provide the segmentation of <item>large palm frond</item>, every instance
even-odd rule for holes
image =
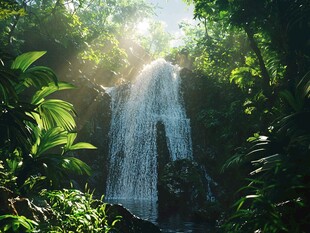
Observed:
[[[45,177],[47,182],[48,180],[48,185],[54,187],[59,187],[59,185],[70,181],[69,176],[70,174],[85,175],[91,175],[91,169],[86,163],[79,159],[72,156],[66,156],[59,154],[44,154],[39,156],[32,161],[31,168],[31,172],[33,176],[34,172],[39,173]]]
[[[38,136],[36,142],[33,146],[31,152],[34,157],[38,157],[44,153],[51,149],[54,149],[58,147],[67,143],[67,131],[60,127],[55,127],[47,130],[43,129],[42,131],[38,133]]]
[[[34,51],[30,52],[24,53],[17,57],[13,62],[11,66],[11,69],[18,69],[22,71],[20,72],[25,72],[28,68],[31,65],[37,60],[41,57],[47,52],[45,51]]]
[[[32,85],[38,89],[52,82],[57,86],[57,78],[54,72],[49,68],[40,66],[38,67],[29,68],[34,62],[47,52],[42,51],[35,51],[22,54],[13,61],[11,68],[1,65],[0,70],[0,121],[1,131],[0,140],[1,146],[5,146],[12,149],[19,147],[28,151],[33,141],[33,127],[30,125],[35,125],[36,121],[34,116],[36,105],[22,101],[21,93]]]
[[[69,151],[72,151],[82,149],[96,149],[96,147],[89,143],[83,142],[79,142],[75,144],[74,143],[75,140],[77,136],[77,133],[71,132],[72,133],[68,133],[67,142],[65,146],[64,145],[64,149],[63,153],[65,153]]]
[[[40,127],[44,129],[48,129],[59,126],[69,131],[75,129],[76,125],[74,118],[75,114],[74,106],[70,103],[62,100],[56,99],[47,99],[49,100],[45,100],[39,104],[36,110],[38,114],[34,114],[34,116],[39,126]]]
[[[69,83],[63,82],[59,82],[56,84],[53,82],[51,82],[47,84],[49,85],[43,87],[34,94],[31,101],[32,104],[40,104],[44,99],[44,98],[57,91],[72,89],[76,88],[75,87],[74,85]]]
[[[36,120],[39,127],[43,129],[47,129],[59,126],[67,130],[73,130],[76,126],[74,118],[75,112],[73,105],[70,103],[62,100],[56,99],[44,99],[51,94],[57,91],[73,89],[75,88],[74,85],[64,82],[60,82],[56,84],[51,81],[48,85],[43,87],[34,94],[32,98],[31,103],[37,105],[36,111],[33,115]]]
[[[56,74],[50,68],[43,66],[36,66],[29,68],[32,64],[46,53],[46,51],[35,51],[31,52],[27,52],[17,57],[11,65],[11,69],[20,72],[18,76],[19,81],[15,87],[17,93],[22,93],[27,87],[33,86],[38,89],[44,86],[46,86],[51,82],[57,83],[58,82]]]
[[[30,67],[35,61],[46,53],[42,51],[24,53],[17,57],[12,64],[11,69],[4,66],[0,66],[0,125],[1,129],[0,140],[1,146],[0,150],[1,156],[9,150],[8,154],[14,155],[13,150],[20,150],[19,166],[13,171],[17,173],[18,179],[18,183],[22,185],[21,188],[27,190],[28,185],[32,189],[36,184],[36,180],[41,183],[36,185],[42,185],[42,182],[48,182],[48,186],[55,186],[68,179],[70,173],[82,175],[90,175],[91,168],[85,163],[68,152],[83,149],[96,149],[93,145],[83,142],[73,143],[76,138],[76,133],[70,132],[76,128],[75,119],[75,111],[71,103],[58,99],[48,99],[48,96],[57,91],[63,90],[74,89],[73,85],[63,82],[58,82],[55,73],[49,68],[41,66]],[[24,94],[31,95],[29,87],[33,87],[37,90],[31,97],[30,102],[24,102],[20,100]],[[39,179],[31,179],[31,177],[39,177]]]
[[[43,130],[37,133],[38,137],[36,142],[32,148],[32,160],[27,169],[29,175],[35,175],[37,172],[43,175],[49,183],[49,185],[56,186],[60,184],[63,179],[68,178],[68,174],[86,175],[90,175],[91,171],[90,167],[85,163],[71,154],[67,154],[67,152],[80,149],[93,149],[97,148],[88,143],[82,142],[74,144],[73,143],[76,137],[76,133],[69,133],[61,127],[55,127],[47,130]]]

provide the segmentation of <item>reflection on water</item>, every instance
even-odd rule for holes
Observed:
[[[205,223],[197,223],[189,221],[188,221],[179,215],[175,215],[164,219],[159,219],[158,224],[162,230],[163,233],[209,233],[213,232],[210,226],[209,226]]]
[[[157,224],[157,219],[158,215],[157,204],[155,201],[147,200],[138,200],[118,199],[106,199],[105,201],[112,204],[120,204],[126,208],[133,214],[136,216],[154,223]]]
[[[181,216],[176,214],[172,216],[166,217],[158,217],[158,210],[156,201],[144,200],[139,200],[117,199],[106,199],[105,201],[112,204],[122,204],[126,208],[133,214],[136,216],[149,221],[159,226],[163,233],[209,233],[214,232],[211,227],[204,223],[197,223],[188,221]]]

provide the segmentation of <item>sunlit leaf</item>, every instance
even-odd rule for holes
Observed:
[[[63,82],[58,82],[58,85],[57,85],[53,82],[52,82],[47,85],[49,86],[45,86],[40,89],[42,90],[37,91],[32,98],[32,99],[31,103],[35,104],[39,104],[42,100],[43,99],[49,95],[57,91],[72,89],[76,88],[75,87],[74,85],[69,83]]]
[[[257,198],[261,196],[259,195],[248,195],[244,198],[248,199],[253,198]]]
[[[68,139],[67,143],[64,148],[64,152],[76,150],[85,149],[96,149],[96,147],[89,143],[83,142],[79,142],[75,144],[73,144],[75,139],[76,139],[77,135],[77,133],[75,133],[71,132],[73,133],[68,133]]]
[[[86,149],[96,149],[98,148],[89,143],[83,142],[79,142],[75,144],[68,148],[69,150],[73,150]]]
[[[74,118],[75,114],[74,106],[70,103],[62,100],[56,99],[50,99],[44,101],[40,103],[37,109],[37,110],[41,117],[42,123],[41,127],[45,129],[47,129],[55,127],[60,126],[69,131],[74,129],[76,126]]]
[[[22,72],[21,77],[24,81],[24,85],[27,87],[31,86],[35,86],[37,88],[48,85],[50,82],[54,82],[57,85],[58,80],[56,75],[52,69],[48,67],[40,66],[36,66],[27,70],[23,73]]]
[[[23,72],[25,72],[30,65],[45,54],[47,52],[45,51],[35,51],[31,52],[28,52],[21,55],[17,57],[14,61],[11,66],[12,69],[19,69]]]
[[[51,128],[47,130],[43,130],[41,136],[37,142],[37,145],[32,147],[32,152],[35,156],[39,156],[48,150],[65,144],[67,143],[67,131],[60,127],[54,127],[56,128]]]
[[[62,156],[62,167],[71,172],[74,172],[75,174],[82,175],[86,174],[87,175],[91,175],[91,168],[84,162],[79,159],[74,157]]]

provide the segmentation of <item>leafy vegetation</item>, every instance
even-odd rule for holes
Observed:
[[[7,73],[12,73],[13,77],[4,73],[4,78],[8,81],[2,85],[3,95],[1,110],[1,126],[4,132],[1,136],[1,157],[6,163],[8,169],[16,175],[19,186],[25,189],[31,177],[41,174],[40,185],[44,181],[46,187],[50,186],[57,187],[64,176],[71,172],[79,174],[90,174],[90,168],[80,160],[66,153],[77,148],[96,149],[91,144],[83,143],[72,145],[76,135],[71,131],[75,129],[74,112],[73,106],[69,103],[58,99],[44,99],[49,95],[58,90],[73,89],[73,85],[62,82],[58,82],[56,77],[52,70],[46,67],[37,66],[32,68],[28,67],[45,53],[43,52],[30,52],[20,55],[15,59]],[[33,92],[29,91],[26,98],[24,93],[32,87],[36,88]],[[33,190],[35,184],[31,184]],[[62,150],[60,146],[64,146]]]
[[[26,218],[27,217],[22,216],[10,215],[1,215],[0,218],[1,229],[0,227],[1,232],[33,232],[38,224],[34,221]]]
[[[41,198],[48,200],[53,212],[53,224],[46,226],[36,220],[2,209],[2,200],[9,199],[2,194],[0,209],[0,231],[30,232],[45,226],[50,231],[72,231],[108,231],[113,224],[106,222],[104,207],[100,201],[93,200],[92,193],[68,189],[74,175],[91,175],[91,168],[75,155],[81,149],[96,149],[93,145],[83,142],[74,143],[77,138],[76,111],[70,102],[55,97],[57,93],[75,88],[72,84],[87,79],[102,85],[110,85],[130,80],[143,62],[162,56],[184,67],[183,90],[188,113],[192,122],[195,159],[224,189],[217,197],[225,211],[223,231],[232,232],[306,232],[309,227],[309,137],[309,68],[310,64],[309,33],[310,9],[308,0],[260,0],[185,0],[195,6],[196,26],[184,21],[179,26],[184,33],[184,44],[171,50],[168,43],[172,36],[164,31],[163,25],[150,19],[154,12],[153,6],[142,0],[127,1],[73,0],[16,1],[11,0],[0,3],[0,115],[0,189],[8,195],[37,196],[40,192]],[[148,34],[137,34],[139,23],[148,21]],[[66,82],[59,82],[56,76],[61,76]],[[235,202],[233,209],[227,208]]]
[[[45,58],[45,62],[51,67],[65,80],[70,81],[79,77],[94,80],[98,83],[108,85],[115,83],[115,79],[121,75],[124,70],[131,70],[135,64],[127,57],[136,56],[143,58],[148,52],[157,55],[165,50],[168,45],[167,39],[162,39],[168,36],[163,29],[163,25],[153,22],[153,35],[147,36],[137,35],[137,22],[143,21],[154,14],[153,10],[154,6],[147,3],[143,0],[126,1],[128,0],[112,1],[91,0],[83,1],[78,0],[70,1],[34,1],[11,1],[5,5],[1,6],[4,12],[8,12],[8,9],[16,9],[17,12],[8,15],[0,21],[0,27],[4,29],[0,41],[2,51],[11,54],[17,55],[23,52],[35,50],[43,50],[48,51],[49,56]],[[143,48],[147,49],[147,52],[140,53]],[[18,13],[18,9],[24,13]]]
[[[33,232],[39,229],[49,232],[67,232],[71,230],[78,232],[107,232],[114,226],[108,224],[104,210],[104,203],[99,203],[93,206],[96,201],[90,193],[83,193],[76,190],[40,191],[44,188],[51,189],[60,188],[70,183],[69,174],[90,175],[91,170],[88,165],[76,157],[70,152],[82,149],[95,149],[94,145],[84,142],[74,143],[77,135],[74,131],[76,127],[74,117],[75,112],[71,104],[59,99],[46,99],[49,95],[57,91],[75,88],[70,84],[63,82],[58,82],[57,77],[50,68],[38,66],[30,68],[31,64],[41,57],[46,52],[30,52],[18,56],[13,62],[10,68],[2,66],[1,81],[1,87],[2,91],[0,123],[2,128],[0,153],[1,157],[1,177],[1,189],[13,196],[20,194],[28,196],[36,195],[40,192],[41,198],[48,200],[56,219],[54,224],[46,224],[35,219],[29,219],[15,211],[15,215],[0,212],[0,222],[1,232]],[[1,194],[1,204],[5,210],[5,194]],[[67,209],[74,203],[76,208]],[[69,219],[62,219],[65,215]]]
[[[259,229],[268,232],[277,232],[280,230],[283,232],[307,232],[308,227],[309,211],[308,199],[309,191],[309,168],[307,170],[309,146],[310,133],[309,125],[305,123],[309,117],[309,112],[305,103],[309,101],[310,81],[307,74],[296,87],[295,98],[288,91],[282,92],[283,98],[291,109],[290,114],[281,116],[273,123],[273,127],[270,131],[267,136],[256,135],[248,140],[254,144],[250,149],[248,154],[233,158],[232,162],[237,160],[250,161],[255,169],[250,173],[252,177],[249,184],[243,188],[243,192],[248,194],[236,202],[237,211],[226,226],[226,230],[230,232],[247,232]]]
[[[229,82],[235,83],[241,92],[238,96],[236,90],[230,93],[229,101],[240,108],[226,108],[225,115],[235,109],[232,117],[238,116],[239,121],[229,123],[229,128],[237,123],[235,129],[236,135],[244,139],[252,134],[248,141],[255,145],[250,146],[230,138],[224,142],[221,138],[223,134],[221,129],[219,136],[214,130],[212,136],[218,139],[220,143],[210,142],[218,148],[224,144],[227,149],[231,146],[238,148],[237,152],[227,150],[224,156],[227,160],[223,167],[225,180],[233,173],[237,179],[236,186],[235,207],[223,228],[224,232],[306,232],[309,227],[308,221],[309,203],[307,195],[309,191],[308,169],[305,164],[309,163],[307,154],[309,154],[309,126],[308,121],[310,108],[309,103],[309,36],[305,31],[309,30],[309,4],[305,1],[242,1],[206,1],[194,0],[195,10],[195,17],[201,22],[200,33],[197,33],[197,27],[186,31],[198,39],[198,43],[190,43],[191,47],[187,47],[194,59],[194,67],[205,75],[212,73],[211,78],[215,78],[216,90],[221,90]],[[226,125],[223,116],[224,111],[216,111],[218,107],[206,104],[200,118],[211,131],[214,124],[225,129]],[[211,92],[208,96],[217,96],[215,92]],[[217,75],[214,71],[221,71],[221,75]],[[246,182],[241,180],[247,177]],[[209,79],[203,75],[202,78]]]
[[[61,190],[50,191],[44,190],[39,194],[44,197],[53,209],[54,214],[52,219],[43,227],[46,232],[110,232],[115,224],[119,219],[114,220],[111,224],[109,222],[105,212],[105,204],[100,200],[96,200],[93,198],[93,194],[88,191],[84,193],[80,191],[73,189],[65,189]]]
[[[1,104],[0,124],[1,128],[0,143],[0,183],[1,195],[0,222],[1,232],[33,232],[37,231],[50,232],[68,231],[81,232],[108,232],[113,228],[114,222],[109,223],[106,218],[104,204],[88,192],[84,193],[74,189],[62,189],[76,183],[73,179],[78,175],[88,176],[92,173],[90,167],[76,156],[77,151],[83,149],[93,149],[97,147],[85,142],[74,142],[77,137],[76,114],[74,107],[70,102],[55,98],[57,91],[76,89],[71,83],[58,81],[56,73],[61,75],[71,82],[73,76],[80,78],[93,76],[97,71],[115,73],[129,65],[126,59],[126,52],[121,43],[125,35],[130,35],[133,29],[134,21],[140,18],[144,18],[151,14],[151,7],[143,1],[14,1],[0,2],[0,26],[1,30],[0,49],[1,58],[0,99]],[[30,197],[35,202],[44,198],[49,202],[52,213],[49,217],[54,223],[45,225],[46,218],[40,219],[25,213],[27,207],[37,209],[28,203],[21,211],[17,204]],[[40,66],[34,64],[46,53],[40,50],[47,50],[49,55],[42,58],[41,63],[49,66]],[[9,202],[18,203],[9,206]],[[74,202],[76,208],[71,207]],[[27,52],[33,50],[37,52]]]

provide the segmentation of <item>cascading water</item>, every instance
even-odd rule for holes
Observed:
[[[129,87],[127,95],[124,95],[124,91],[116,88],[110,93],[112,100],[112,116],[110,132],[110,155],[109,170],[106,193],[106,198],[121,199],[148,200],[155,201],[158,199],[157,190],[157,174],[158,158],[156,144],[156,124],[161,121],[165,127],[166,137],[170,156],[170,160],[174,160],[188,158],[192,158],[192,146],[190,128],[190,123],[186,116],[179,90],[180,79],[179,74],[179,67],[173,65],[167,62],[163,59],[159,59],[146,66],[136,78],[133,84]]]

